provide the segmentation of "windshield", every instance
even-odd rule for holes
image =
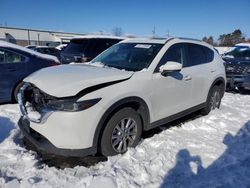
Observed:
[[[120,69],[124,69],[130,71],[139,71],[143,69],[148,67],[151,63],[156,55],[160,50],[162,48],[163,44],[155,44],[135,43],[120,43],[116,45],[115,45],[107,50],[103,53],[98,56],[93,60],[92,60],[91,64],[95,64],[99,65],[101,64],[104,66],[112,67]]]
[[[228,52],[224,55],[227,58],[238,58],[245,59],[249,60],[250,58],[250,48],[246,47],[245,48],[241,47],[235,47],[232,51]]]

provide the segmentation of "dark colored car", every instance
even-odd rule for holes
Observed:
[[[0,40],[0,103],[8,102],[12,102],[16,101],[18,91],[22,84],[22,80],[30,74],[42,68],[56,65],[60,64],[57,58],[52,56],[41,54],[23,47],[18,46],[14,44],[8,43]]]
[[[36,48],[38,46],[34,45],[27,45],[29,46],[24,46],[27,48],[32,50]]]
[[[86,62],[90,61],[102,52],[108,48],[124,39],[125,38],[106,36],[108,37],[102,36],[85,36],[87,37],[76,38],[72,39],[65,49],[61,52],[61,56],[60,60],[62,64],[67,64],[73,62]]]
[[[56,56],[59,60],[60,56],[60,50],[58,50],[58,49],[54,47],[44,46],[38,46],[33,49],[33,50],[43,54],[46,54]]]
[[[243,48],[241,47],[235,47],[232,51],[228,52],[223,55],[223,58],[225,62],[227,81],[227,88],[229,89],[233,89],[237,88],[242,93],[246,91],[246,90],[250,90],[250,48],[248,47]]]

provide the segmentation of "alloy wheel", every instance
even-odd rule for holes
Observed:
[[[219,107],[220,103],[220,92],[217,90],[215,90],[212,95],[211,97],[210,104],[211,110],[215,110],[214,109]]]
[[[126,152],[128,147],[132,146],[136,138],[137,132],[137,125],[136,121],[132,118],[128,117],[121,120],[117,123],[112,132],[111,139],[111,143],[114,150],[119,153],[123,153]]]

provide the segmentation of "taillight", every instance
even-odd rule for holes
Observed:
[[[92,59],[87,57],[82,57],[81,60],[82,63],[85,63],[90,61]]]
[[[59,65],[59,63],[52,61],[50,61],[49,64],[49,66],[55,66]]]

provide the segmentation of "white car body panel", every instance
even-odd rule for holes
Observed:
[[[101,113],[103,110],[100,105],[96,104],[92,108],[86,109],[83,114],[82,111],[78,112],[71,113],[67,112],[61,112],[59,111],[55,112],[47,119],[45,124],[41,124],[33,122],[30,123],[31,128],[43,135],[45,135],[48,140],[54,145],[58,148],[71,149],[75,149],[88,148],[92,146],[93,142],[94,134],[99,120],[102,114]]]
[[[189,74],[188,73],[184,68],[180,72],[176,72],[170,73],[172,75],[170,76],[163,77],[160,73],[154,73],[153,75],[151,87],[155,87],[154,88],[151,94],[152,109],[154,109],[152,111],[154,115],[154,119],[151,121],[156,121],[177,113],[182,111],[191,107],[191,102],[190,104],[191,96],[191,84],[190,80],[186,81],[182,78]]]
[[[46,68],[32,74],[23,80],[26,82],[29,82],[33,84],[44,92],[52,96],[59,97],[67,97],[76,95],[80,91],[86,88],[99,84],[126,79],[132,76],[133,72],[123,71],[117,69],[98,67],[89,65],[79,64],[73,64],[71,65],[62,65],[50,68]]]

